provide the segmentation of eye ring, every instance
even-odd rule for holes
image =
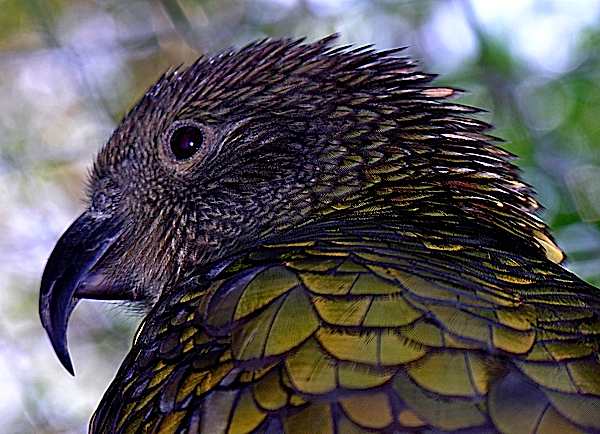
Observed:
[[[183,161],[188,160],[194,156],[203,146],[206,140],[203,128],[198,124],[194,122],[183,122],[177,124],[172,127],[168,136],[167,145],[169,153],[174,160],[179,161]]]

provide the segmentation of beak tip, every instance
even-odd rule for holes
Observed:
[[[57,353],[59,360],[63,366],[67,371],[67,372],[73,376],[75,376],[75,374],[73,366],[70,358],[68,354],[62,355],[57,352]]]
[[[69,354],[66,336],[66,324],[63,332],[58,331],[51,328],[45,327],[48,336],[55,353],[60,362],[67,371],[73,376],[75,375],[73,365]]]
[[[74,369],[71,362],[70,358],[68,358],[64,360],[61,360],[61,362],[63,366],[67,371],[70,375],[74,377],[75,375]]]
[[[60,362],[71,375],[75,374],[68,350],[67,339],[67,327],[69,315],[73,308],[75,303],[71,301],[62,309],[58,309],[54,307],[50,296],[51,291],[46,290],[47,286],[42,285],[40,301],[40,316],[42,324],[50,340],[52,346]]]
[[[73,376],[75,375],[73,365],[69,354],[67,344],[66,346],[66,341],[59,342],[55,343],[53,340],[52,344],[56,354],[60,362],[67,371]]]

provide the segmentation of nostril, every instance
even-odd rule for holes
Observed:
[[[91,201],[90,208],[90,212],[96,217],[103,216],[108,208],[108,195],[103,192],[96,192],[93,196]]]
[[[118,189],[109,177],[105,176],[104,178],[95,180],[90,188],[90,196],[89,211],[92,216],[96,218],[105,218],[111,216],[113,208],[117,202],[116,198],[118,197]]]

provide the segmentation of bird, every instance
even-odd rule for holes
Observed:
[[[456,102],[462,91],[439,85],[400,49],[379,50],[371,46],[337,45],[335,34],[313,42],[294,38],[264,39],[168,70],[127,114],[97,156],[88,176],[86,209],[58,240],[42,274],[39,309],[42,323],[61,363],[73,374],[67,343],[67,323],[79,300],[117,300],[145,312],[129,352],[89,422],[91,433],[359,433],[370,432],[551,433],[600,432],[600,292],[564,266],[565,255],[538,214],[540,205],[509,154],[490,132],[492,125],[480,120],[479,109]]]

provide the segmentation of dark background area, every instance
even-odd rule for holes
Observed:
[[[37,290],[44,263],[57,238],[82,208],[84,178],[94,155],[129,108],[168,66],[191,62],[201,53],[211,53],[267,36],[306,36],[309,41],[339,31],[340,43],[373,44],[379,49],[408,45],[407,53],[419,60],[425,70],[442,74],[438,82],[469,90],[459,101],[488,109],[482,118],[498,126],[494,133],[507,141],[501,145],[518,155],[524,178],[535,187],[546,209],[541,215],[551,226],[559,242],[569,255],[568,267],[592,283],[600,284],[600,1],[575,0],[462,1],[456,0],[261,0],[257,1],[191,0],[135,1],[0,0],[0,291],[0,426],[3,433],[75,433],[85,431],[88,419],[130,345],[139,317],[123,308],[105,303],[83,303],[72,318],[69,339],[77,376],[72,379],[55,358],[37,317]]]

